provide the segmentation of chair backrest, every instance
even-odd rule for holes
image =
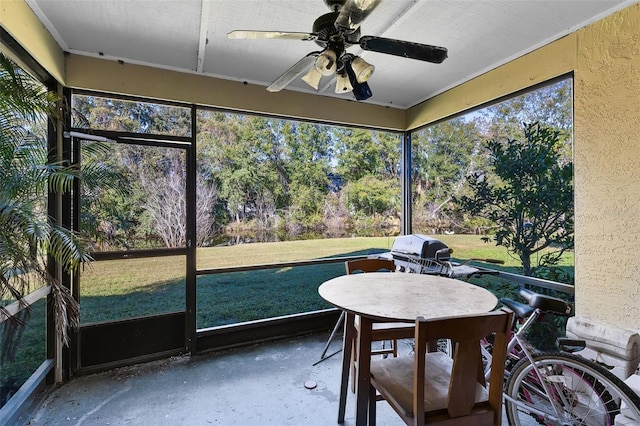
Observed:
[[[393,260],[373,258],[368,258],[364,259],[360,259],[348,261],[345,262],[346,273],[350,274],[358,272],[376,272],[380,271],[391,272],[395,271],[395,264]]]
[[[476,419],[470,424],[484,424],[501,425],[502,394],[507,341],[512,320],[512,312],[496,311],[487,314],[431,320],[420,318],[416,320],[415,338],[416,354],[414,361],[414,413],[425,413],[425,355],[428,351],[428,344],[439,339],[450,339],[455,346],[446,406],[448,417],[453,418],[478,414],[481,418]],[[482,402],[483,409],[477,410],[477,397],[478,383],[484,386],[485,382],[480,345],[481,340],[495,332],[487,402]]]

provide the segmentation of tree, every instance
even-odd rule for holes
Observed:
[[[399,217],[400,195],[400,142],[397,135],[386,132],[376,132],[364,129],[336,128],[332,130],[336,148],[337,171],[344,181],[343,195],[347,210],[358,223],[354,227],[357,232],[364,231],[363,223],[369,223],[375,227],[385,227],[394,226]]]
[[[139,201],[144,209],[144,214],[149,220],[154,234],[159,236],[167,248],[186,247],[186,175],[184,153],[166,150],[163,157],[166,163],[160,173],[154,173],[149,170],[148,164],[140,169],[140,186],[145,189],[145,196]],[[211,239],[214,227],[214,207],[217,201],[217,189],[214,184],[206,182],[202,173],[199,169],[196,174],[196,221],[197,225],[196,242],[197,246],[203,246]]]
[[[72,118],[74,127],[133,132],[188,136],[191,131],[191,117],[189,108],[172,106],[143,102],[130,101],[86,95],[74,95],[73,100]]]
[[[383,132],[375,132],[364,129],[335,128],[333,133],[336,140],[337,171],[347,182],[354,182],[368,175],[374,176],[381,179],[399,179],[399,169],[400,151],[398,138]]]
[[[542,257],[543,261],[552,263],[557,261],[564,251],[573,248],[574,215],[573,196],[573,167],[571,162],[563,159],[564,144],[561,131],[539,123],[523,125],[524,139],[487,140],[486,145],[490,161],[490,172],[476,172],[470,176],[469,181],[472,195],[460,197],[461,206],[473,214],[482,215],[494,222],[497,228],[493,238],[497,245],[503,246],[521,259],[524,275],[532,275],[531,256],[544,250],[553,250]]]
[[[168,247],[183,247],[186,243],[186,164],[185,151],[180,149],[127,144],[110,144],[100,155],[99,161],[127,177],[121,186],[129,190],[126,196],[120,196],[117,192],[104,190],[92,191],[82,183],[82,220],[83,230],[96,229],[92,236],[97,250],[107,250],[111,248],[139,249],[161,245]],[[191,131],[190,109],[156,104],[80,95],[75,95],[73,101],[74,124],[93,129],[107,128],[114,131],[145,132],[163,135],[189,135]],[[211,147],[205,138],[202,145],[198,144],[196,179],[196,243],[201,246],[212,240],[216,230],[215,222],[218,198],[218,183],[209,164],[200,161]],[[83,146],[83,161],[88,144]]]
[[[396,201],[399,189],[395,182],[386,180],[382,180],[371,175],[367,175],[357,181],[348,183],[345,188],[348,206],[356,213],[360,213],[366,216],[372,216],[386,214],[398,208]]]
[[[287,123],[283,129],[287,161],[285,165],[288,183],[288,191],[290,200],[288,208],[293,213],[293,217],[305,227],[313,227],[322,223],[324,203],[328,193],[331,149],[330,139],[325,127],[315,124],[303,123],[293,124]]]
[[[495,139],[501,137],[507,137],[511,139],[521,139],[523,135],[522,123],[528,123],[541,122],[560,130],[560,137],[566,144],[564,154],[567,158],[571,158],[571,138],[573,126],[573,111],[572,80],[568,79],[549,85],[545,86],[487,107],[480,110],[480,116],[484,118],[484,130],[486,139]]]
[[[222,134],[214,139],[211,144],[213,157],[218,159],[220,166],[214,173],[220,182],[220,196],[226,200],[230,215],[239,223],[255,208],[256,191],[261,183],[260,177],[259,154],[253,145],[254,137],[251,131],[243,128],[243,121],[238,117],[238,122],[234,122],[230,131]]]
[[[44,121],[47,115],[55,115],[57,99],[38,81],[0,53],[0,299],[5,300],[15,299],[20,300],[37,285],[47,284],[51,286],[53,298],[53,310],[56,320],[56,331],[62,342],[68,343],[68,327],[78,325],[79,315],[77,302],[70,293],[48,270],[47,255],[67,272],[74,273],[81,264],[90,260],[80,239],[71,231],[48,220],[46,206],[47,192],[70,191],[74,179],[78,176],[77,170],[62,163],[49,161],[45,133],[38,131],[38,123]],[[0,314],[8,315],[5,309],[0,307]]]
[[[450,221],[442,214],[455,196],[459,194],[466,182],[466,176],[482,166],[483,157],[476,155],[481,139],[476,123],[472,121],[468,122],[461,118],[455,118],[426,128],[414,134],[412,141],[412,195],[414,214],[413,223],[417,225],[434,221],[444,222],[447,227],[452,227]],[[417,219],[422,216],[422,220]]]

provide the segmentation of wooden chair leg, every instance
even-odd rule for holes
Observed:
[[[353,352],[355,336],[355,329],[353,325],[354,315],[346,313],[344,324],[344,334],[342,368],[339,400],[338,423],[340,424],[344,423],[347,395],[348,390],[349,372],[352,367]]]
[[[352,341],[351,362],[350,361],[351,381],[351,389],[352,393],[355,393],[356,389],[357,367],[357,348],[356,341],[355,337]]]
[[[374,386],[370,385],[369,388],[369,396],[368,419],[368,426],[376,426],[376,410],[377,396],[377,392]]]

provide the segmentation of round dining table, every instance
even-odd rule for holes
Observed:
[[[456,279],[434,275],[396,272],[373,272],[367,273],[345,275],[327,281],[320,285],[318,291],[321,297],[331,304],[345,311],[346,315],[343,343],[343,363],[338,422],[343,424],[349,375],[352,342],[357,336],[358,362],[356,385],[356,425],[366,425],[368,421],[369,404],[376,401],[369,401],[369,374],[371,351],[371,332],[374,322],[400,322],[415,323],[415,319],[419,316],[430,319],[487,313],[497,306],[497,298],[489,291],[481,287]],[[355,315],[360,317],[359,333],[355,333]]]

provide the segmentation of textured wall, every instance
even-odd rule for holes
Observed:
[[[576,237],[576,295],[577,315],[603,321],[612,325],[640,330],[640,5],[636,4],[577,32],[577,67],[575,71],[575,151]]]

